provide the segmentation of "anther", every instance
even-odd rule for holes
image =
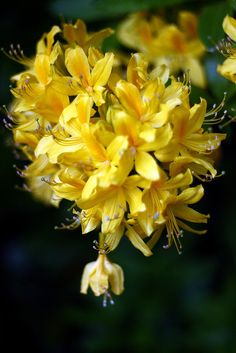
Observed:
[[[158,211],[156,211],[153,216],[154,217],[152,217],[154,221],[158,219],[159,215],[160,215]]]

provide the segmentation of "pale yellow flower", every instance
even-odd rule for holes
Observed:
[[[197,28],[197,18],[193,13],[185,11],[180,11],[178,18],[178,25],[166,23],[161,17],[153,15],[148,17],[143,13],[139,13],[133,14],[125,20],[120,26],[118,30],[118,37],[123,44],[130,48],[135,49],[145,54],[148,60],[155,65],[159,65],[164,64],[169,67],[171,73],[175,73],[180,70],[185,71],[189,71],[189,75],[192,82],[196,85],[202,87],[206,86],[205,72],[201,63],[201,58],[205,52],[205,48],[198,35]]]

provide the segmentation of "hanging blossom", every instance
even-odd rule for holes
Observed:
[[[206,51],[205,47],[199,38],[198,31],[198,20],[196,15],[187,11],[180,11],[178,14],[178,23],[168,23],[160,16],[153,14],[143,12],[139,12],[132,14],[120,24],[117,34],[118,38],[122,44],[131,49],[137,50],[143,53],[149,62],[156,66],[163,64],[167,65],[173,74],[183,71],[189,71],[190,78],[193,84],[202,88],[206,87],[206,75],[201,60]]]
[[[12,131],[15,145],[28,161],[24,168],[17,168],[18,174],[25,178],[25,189],[31,191],[35,197],[48,204],[59,206],[61,199],[72,201],[73,222],[61,228],[75,229],[80,226],[84,235],[97,229],[99,236],[94,246],[98,253],[98,259],[86,265],[82,277],[81,292],[86,294],[89,286],[96,296],[104,295],[104,305],[109,301],[113,303],[110,291],[119,296],[124,290],[124,276],[121,267],[108,259],[108,253],[116,249],[123,237],[127,237],[134,246],[146,256],[152,255],[152,249],[159,239],[166,235],[165,249],[173,244],[181,254],[183,230],[203,235],[206,231],[190,224],[206,223],[210,215],[197,212],[193,207],[204,195],[203,183],[217,176],[212,155],[225,138],[225,134],[212,132],[202,127],[222,120],[217,115],[222,105],[207,112],[207,101],[200,98],[199,103],[191,105],[189,99],[190,88],[187,80],[182,82],[169,75],[169,67],[161,65],[150,71],[146,55],[138,53],[131,55],[125,73],[120,73],[115,64],[115,55],[111,52],[104,53],[100,50],[103,39],[113,32],[109,29],[90,34],[82,21],[78,20],[75,24],[64,24],[62,28],[55,26],[38,41],[35,57],[27,59],[20,48],[11,48],[9,56],[24,65],[24,71],[12,77],[13,85],[11,91],[14,97],[9,109],[6,124]]]

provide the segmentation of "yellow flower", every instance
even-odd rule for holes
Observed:
[[[133,14],[121,24],[118,33],[118,37],[122,43],[130,48],[138,50],[146,55],[148,60],[155,65],[166,64],[169,68],[172,74],[180,70],[185,71],[189,71],[189,75],[192,82],[196,85],[202,87],[206,87],[206,80],[204,71],[200,59],[206,51],[198,36],[197,29],[197,17],[192,13],[185,11],[179,12],[178,25],[166,23],[162,18],[154,15],[148,18],[145,14],[141,13]]]
[[[229,80],[233,82],[236,82],[236,51],[234,47],[232,42],[228,40],[223,40],[217,47],[220,52],[227,57],[225,61],[224,61],[222,65],[218,65],[217,70],[220,74]],[[223,24],[223,28],[225,32],[229,37],[232,41],[236,42],[236,20],[232,17],[227,15],[224,19]]]
[[[199,185],[195,187],[190,187],[184,190],[178,195],[169,194],[165,202],[165,210],[163,211],[163,215],[166,219],[167,239],[167,247],[170,247],[174,241],[174,243],[179,253],[181,253],[182,246],[179,239],[182,235],[182,229],[198,234],[204,234],[207,230],[198,230],[194,229],[185,223],[183,220],[188,222],[199,223],[207,223],[207,219],[209,218],[209,215],[202,214],[188,206],[189,204],[193,204],[199,201],[203,197],[204,191],[202,185]]]
[[[95,296],[106,295],[104,296],[109,296],[109,288],[114,294],[119,295],[123,292],[124,288],[124,277],[122,268],[118,265],[109,261],[105,253],[101,252],[98,256],[97,260],[86,265],[83,272],[82,276],[81,287],[81,293],[86,294],[89,287],[90,286]],[[103,303],[106,304],[106,302]]]
[[[164,172],[162,172],[161,179],[151,184],[150,188],[146,189],[143,194],[143,201],[146,207],[146,210],[138,215],[137,220],[142,229],[147,236],[151,236],[154,231],[161,225],[166,222],[165,218],[163,213],[166,207],[166,200],[171,194],[175,194],[178,189],[185,187],[191,184],[193,180],[190,170],[188,170],[184,173],[178,173],[175,177],[169,178],[167,176]]]
[[[205,132],[202,127],[206,114],[206,101],[201,98],[201,102],[188,109],[184,106],[180,106],[175,109],[172,114],[171,119],[173,126],[173,139],[167,146],[160,150],[155,152],[156,158],[162,161],[174,161],[179,156],[193,157],[192,158],[193,163],[196,157],[196,164],[201,164],[214,174],[210,166],[203,160],[199,154],[209,154],[219,147],[221,141],[225,139],[226,135],[225,134],[217,133]]]
[[[88,33],[87,30],[86,25],[82,20],[78,19],[74,25],[70,23],[64,23],[63,26],[63,36],[68,43],[71,44],[75,43],[82,47],[87,54],[88,49],[92,47],[96,47],[101,45],[102,41],[113,33],[113,29],[107,28],[103,29],[97,32],[92,33]]]
[[[111,73],[113,63],[114,55],[113,53],[106,53],[104,57],[100,58],[95,64],[93,68],[91,69],[89,61],[84,51],[81,47],[77,46],[76,48],[68,48],[65,53],[65,64],[69,73],[70,73],[72,77],[71,81],[74,86],[74,94],[83,93],[87,93],[92,96],[96,105],[100,105],[105,102],[103,96],[105,89],[105,85],[107,84],[109,77]]]

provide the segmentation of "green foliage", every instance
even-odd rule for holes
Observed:
[[[230,4],[225,1],[217,3],[204,7],[199,19],[199,34],[201,39],[207,48],[214,48],[218,41],[224,38],[224,33],[222,27],[222,23],[226,14],[232,15],[232,9]]]
[[[51,4],[51,9],[54,14],[62,14],[67,17],[71,18],[75,18],[79,17],[87,21],[94,21],[114,18],[125,15],[131,12],[162,8],[164,7],[171,6],[183,3],[187,4],[193,2],[190,0],[138,0],[121,0],[117,1],[109,0],[89,0],[85,1],[71,0],[69,2],[62,0],[56,0]]]

